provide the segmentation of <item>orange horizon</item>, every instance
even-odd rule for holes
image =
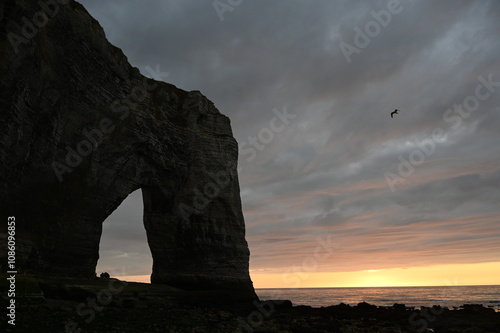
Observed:
[[[477,286],[500,285],[500,262],[492,262],[488,263],[464,264],[453,264],[417,267],[382,269],[374,270],[375,269],[344,272],[305,272],[283,273],[264,273],[250,272],[251,278],[256,289],[276,289],[281,288],[285,289],[310,288],[362,288],[385,287],[418,287]],[[142,275],[115,276],[120,279],[131,282],[150,283],[150,275]]]

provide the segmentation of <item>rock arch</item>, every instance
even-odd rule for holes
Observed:
[[[130,65],[121,51],[107,42],[102,29],[80,4],[73,2],[59,6],[58,13],[26,43],[12,47],[8,35],[23,33],[23,17],[31,17],[40,9],[36,3],[5,1],[4,20],[0,21],[0,71],[1,75],[0,112],[0,194],[2,219],[12,215],[16,217],[17,260],[19,269],[47,276],[89,277],[94,275],[103,220],[134,190],[142,188],[144,201],[144,222],[153,258],[152,282],[168,284],[186,289],[236,289],[246,298],[256,298],[248,271],[249,255],[241,206],[236,168],[238,147],[232,133],[229,119],[220,113],[210,101],[198,91],[186,92],[170,84],[146,78]]]

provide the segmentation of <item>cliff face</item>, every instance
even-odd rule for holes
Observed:
[[[238,148],[232,133],[229,119],[220,113],[211,102],[198,91],[186,92],[170,84],[146,78],[130,65],[122,52],[107,41],[101,27],[80,4],[68,0],[46,1],[21,1],[7,0],[0,4],[0,194],[2,220],[7,221],[7,216],[16,216],[17,269],[43,275],[61,275],[73,277],[94,277],[103,220],[135,189],[142,189],[144,205],[144,223],[153,259],[152,282],[168,284],[187,289],[235,289],[245,298],[254,299],[255,295],[248,271],[249,255],[241,206],[236,168]],[[2,245],[1,262],[5,266],[7,253]],[[7,223],[2,223],[1,231],[4,238]]]

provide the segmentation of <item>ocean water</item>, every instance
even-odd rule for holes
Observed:
[[[500,285],[494,286],[456,286],[434,287],[381,287],[359,288],[303,288],[291,289],[287,288],[273,289],[256,289],[257,294],[261,300],[290,300],[295,305],[306,305],[317,307],[336,305],[343,303],[348,304],[352,306],[364,301],[379,306],[391,306],[395,303],[404,304],[409,307],[419,308],[423,306],[427,306],[438,305],[449,308],[458,307],[464,304],[481,304],[486,307],[494,308],[496,311],[500,311]]]

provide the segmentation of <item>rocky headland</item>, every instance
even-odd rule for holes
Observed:
[[[212,102],[199,91],[185,91],[162,81],[155,64],[151,64],[153,79],[143,76],[138,69],[131,66],[122,51],[109,43],[102,28],[78,2],[70,0],[44,1],[25,1],[5,0],[0,3],[0,161],[0,214],[6,222],[8,216],[15,217],[16,268],[18,272],[47,277],[92,278],[95,274],[103,222],[131,192],[141,188],[144,202],[144,224],[153,260],[151,282],[189,290],[220,290],[221,298],[228,290],[249,302],[256,297],[248,271],[249,254],[241,205],[237,168],[238,146],[233,136],[229,118],[219,112]],[[7,272],[7,247],[3,245],[0,249],[0,267]],[[0,234],[2,242],[7,239],[6,224],[2,223]]]

